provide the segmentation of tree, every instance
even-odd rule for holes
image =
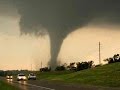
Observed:
[[[51,71],[51,68],[45,67],[44,68],[40,68],[40,72],[46,72]]]
[[[105,59],[104,61],[109,63],[107,64],[114,63],[114,59],[110,57],[110,58]]]
[[[57,66],[55,70],[56,71],[64,71],[65,70],[65,66],[63,65],[61,66]]]
[[[112,57],[108,58],[104,60],[106,62],[107,60],[108,64],[118,62],[120,62],[120,55],[118,54],[116,54]]]
[[[83,62],[79,63],[81,62],[76,63],[77,67],[77,71],[83,70],[86,69],[91,68],[94,62],[93,61],[89,61],[87,62]]]
[[[72,62],[71,64],[70,62],[69,69],[72,70],[76,70],[75,63],[76,62]]]
[[[119,62],[120,58],[120,55],[119,54],[115,54],[113,57],[114,62]]]

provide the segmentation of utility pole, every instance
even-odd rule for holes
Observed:
[[[42,60],[41,62],[41,70],[42,68]]]
[[[32,70],[32,63],[31,65],[31,72]]]
[[[101,45],[99,41],[99,63],[101,66]]]

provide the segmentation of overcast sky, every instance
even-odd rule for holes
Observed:
[[[54,2],[50,2],[51,4],[47,4],[44,2],[43,6],[40,7],[41,4],[40,4],[39,0],[35,0],[37,1],[35,2],[32,0],[29,1],[25,0],[21,0],[24,2],[13,4],[12,0],[6,0],[6,2],[5,2],[1,0],[0,3],[0,69],[5,69],[3,70],[12,69],[31,69],[31,63],[33,69],[38,69],[40,66],[42,61],[44,67],[45,66],[46,66],[51,57],[50,54],[50,37],[52,37],[48,34],[52,32],[57,32],[54,34],[59,34],[56,40],[61,40],[58,38],[63,38],[63,42],[57,57],[60,62],[64,63],[93,60],[97,65],[98,63],[98,46],[99,40],[101,43],[101,56],[102,60],[108,57],[110,57],[117,53],[120,53],[120,33],[119,18],[120,20],[119,13],[119,1],[117,1],[113,3],[112,0],[107,0],[103,3],[104,0],[100,1],[98,0],[98,2],[93,0],[90,3],[88,0],[82,1],[84,0],[80,0],[79,4],[76,4],[76,0],[73,2],[70,0],[70,2],[67,2],[67,0],[64,2],[59,1],[59,3],[53,4]],[[42,25],[41,24],[47,29],[49,33],[45,33],[45,35],[44,36],[40,36],[34,35],[29,33],[37,33],[41,31],[40,27],[39,29],[33,28],[39,25],[40,26]],[[63,8],[59,9],[60,8],[62,4],[66,9],[62,11]],[[31,9],[32,4],[30,4],[34,2],[33,6],[34,6],[36,5],[37,6]],[[39,14],[37,13],[39,10],[43,10],[41,15],[41,11]],[[57,11],[56,12],[55,6],[57,9],[61,10],[59,11],[61,12]],[[52,4],[54,7],[50,7],[50,5]],[[29,34],[22,34],[21,36],[21,33],[27,33]],[[58,6],[56,5],[60,3],[62,3]],[[40,8],[45,7],[47,8],[42,9]],[[58,30],[55,28],[59,26]],[[80,8],[81,3],[83,3],[83,4]],[[47,7],[49,5],[50,9]],[[72,27],[77,27],[78,28],[74,28]],[[105,8],[105,6],[107,7],[109,8]],[[23,8],[21,6],[22,4]],[[15,6],[18,5],[17,7]],[[50,29],[55,29],[53,30]]]

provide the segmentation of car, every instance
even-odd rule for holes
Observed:
[[[7,75],[6,78],[9,79],[13,79],[13,76],[11,75]]]
[[[30,73],[28,76],[28,80],[36,80],[36,75],[34,73]]]
[[[18,81],[21,80],[27,80],[27,76],[26,78],[25,74],[21,73],[17,75],[17,79]]]

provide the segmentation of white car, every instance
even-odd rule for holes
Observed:
[[[26,74],[21,73],[17,75],[17,79],[18,81],[21,80],[27,80],[26,76],[24,75]]]
[[[36,75],[32,73],[31,72],[28,76],[28,80],[36,80]]]

